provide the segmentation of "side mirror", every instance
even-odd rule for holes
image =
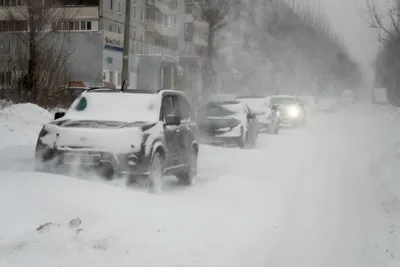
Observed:
[[[253,113],[248,113],[247,115],[247,119],[255,119],[256,117],[257,116]]]
[[[181,120],[180,116],[173,114],[174,115],[170,115],[166,116],[165,120],[165,124],[168,125],[172,125],[176,126],[181,124]]]
[[[278,106],[276,105],[272,105],[271,108],[272,111],[277,111],[278,110]]]
[[[64,112],[56,112],[54,118],[54,120],[56,120],[65,116],[66,113]]]

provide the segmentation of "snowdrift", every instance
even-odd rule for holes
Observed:
[[[34,104],[27,103],[23,104],[14,104],[4,108],[5,109],[0,110],[0,149],[13,146],[31,145],[35,143],[38,134],[43,124],[51,120],[52,118],[51,114],[46,110]]]

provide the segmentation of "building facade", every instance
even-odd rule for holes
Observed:
[[[73,50],[67,62],[70,80],[83,80],[93,82],[101,80],[113,83],[120,87],[122,82],[121,78],[125,13],[125,0],[42,0],[44,5],[50,6],[55,18],[57,14],[69,14],[61,21],[54,19],[49,20],[47,28],[43,31],[50,31],[55,30],[68,32]],[[129,83],[132,88],[136,87],[137,76],[135,68],[135,55],[165,55],[175,57],[192,55],[196,56],[206,43],[202,31],[206,28],[199,16],[199,7],[196,9],[191,1],[179,0],[137,0],[132,2],[130,13],[131,17],[130,34],[130,64],[129,68],[130,76]],[[25,8],[25,0],[0,0],[0,32],[16,32],[27,31],[29,27],[27,20],[23,18],[10,20],[6,13],[16,7]]]

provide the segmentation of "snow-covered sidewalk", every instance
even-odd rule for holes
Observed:
[[[38,108],[34,118],[23,116],[32,106],[26,105],[0,111],[0,198],[0,266],[41,266],[83,267],[90,266],[248,266],[316,267],[323,266],[396,266],[400,263],[398,231],[400,226],[399,179],[400,144],[398,140],[400,132],[400,114],[396,109],[366,105],[360,105],[332,114],[314,116],[304,129],[284,130],[280,136],[260,136],[256,149],[246,150],[201,146],[199,179],[193,187],[178,187],[171,181],[163,194],[155,195],[136,189],[129,189],[104,183],[57,175],[32,173],[33,150],[40,124],[52,117]],[[73,228],[68,225],[69,221],[78,216],[83,223]],[[36,231],[37,227],[48,222],[56,224],[43,231]]]

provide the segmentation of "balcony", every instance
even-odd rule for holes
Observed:
[[[202,20],[195,20],[193,24],[193,32],[194,32],[193,36],[192,41],[196,46],[201,47],[206,47],[207,45],[208,25],[208,24],[206,21]]]
[[[130,47],[130,54],[159,54],[175,56],[177,55],[177,51],[173,49],[152,44],[148,42],[132,39]],[[114,33],[116,32],[103,31],[104,44],[104,48],[106,49],[123,52],[123,46],[124,38],[122,34]]]
[[[178,54],[177,50],[172,49],[163,47],[138,40],[133,40],[133,45],[134,51],[132,51],[136,54],[153,55],[167,55],[171,56],[176,57]]]
[[[99,19],[99,13],[98,7],[94,6],[87,6],[89,7],[79,6],[74,7],[68,6],[70,7],[53,7],[49,12],[49,16],[54,17],[58,17],[61,19],[71,19],[82,20],[95,19]],[[7,11],[0,9],[0,19],[7,20],[11,16],[17,19],[26,20],[27,16],[27,8],[23,6],[19,6],[17,7],[13,7],[7,8]]]
[[[158,10],[162,13],[166,14],[175,13],[178,11],[178,0],[156,0],[155,5]]]
[[[50,3],[54,6],[96,6],[98,7],[100,3],[100,0],[44,0]]]
[[[177,27],[167,26],[161,24],[154,20],[146,20],[145,26],[148,33],[156,32],[161,35],[169,37],[177,37],[179,33],[179,31]]]

